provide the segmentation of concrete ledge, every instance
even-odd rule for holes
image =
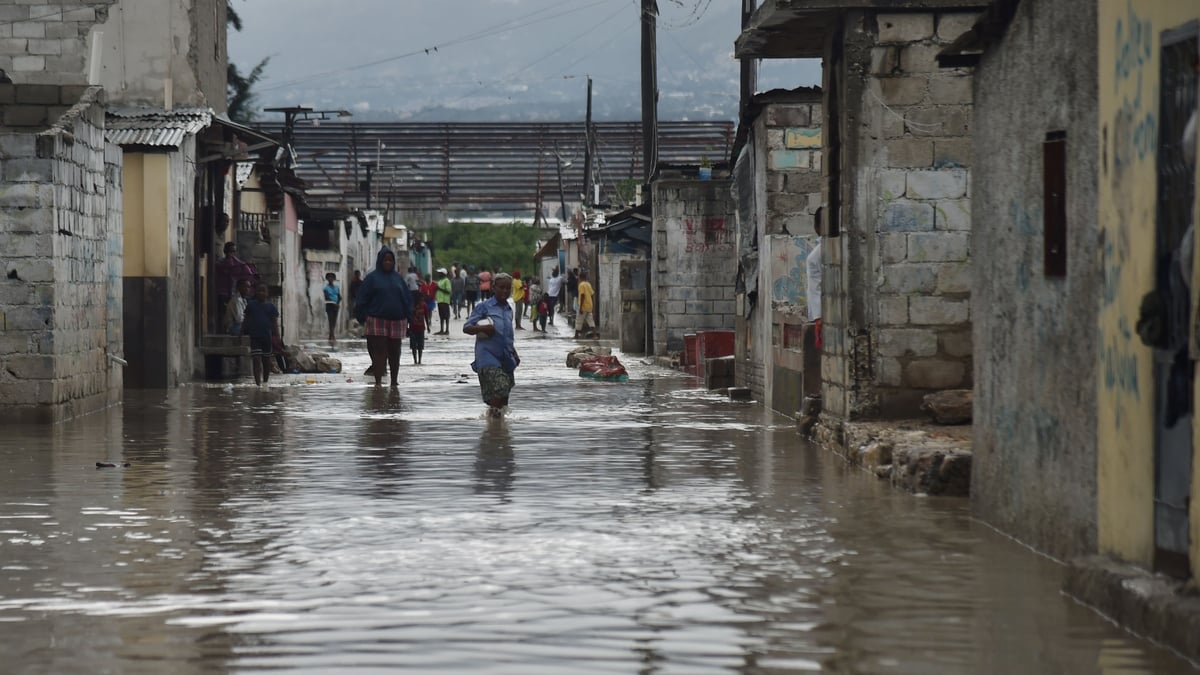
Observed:
[[[912,493],[948,496],[968,496],[970,487],[972,430],[971,426],[949,427],[939,426],[920,420],[857,422],[838,422],[822,418],[814,431],[815,438],[823,446],[841,456],[851,465],[858,466],[890,482],[893,486]]]
[[[1200,595],[1183,582],[1153,574],[1136,566],[1116,562],[1102,556],[1091,556],[1072,561],[1068,567],[1064,584],[1064,592],[1134,633],[1172,648],[1194,662],[1200,662]]]

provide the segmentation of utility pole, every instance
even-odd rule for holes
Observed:
[[[746,123],[748,110],[756,90],[757,84],[757,72],[756,68],[757,60],[751,57],[743,57],[740,61],[740,93],[739,114],[741,123]],[[756,0],[742,0],[742,8],[741,25],[743,32],[748,28],[755,8]]]
[[[562,223],[566,223],[568,215],[565,199],[565,194],[562,171],[563,167],[563,161],[559,153],[558,147],[556,142],[554,152],[560,200],[560,206],[562,210]]]
[[[593,177],[592,173],[593,161],[592,112],[592,79],[589,75],[587,79],[587,97],[585,127],[584,181],[584,205],[593,205]]]
[[[656,61],[656,19],[658,12],[656,0],[641,0],[641,81],[644,183],[648,184],[655,170],[657,161],[657,101],[658,95]]]

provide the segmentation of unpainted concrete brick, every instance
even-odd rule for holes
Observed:
[[[939,232],[909,234],[907,259],[911,262],[957,262],[966,261],[969,257],[969,239],[967,234],[963,233]]]
[[[893,358],[881,357],[879,360],[879,369],[878,371],[879,383],[885,386],[902,386],[903,382],[903,370],[902,363],[897,359]]]
[[[944,265],[938,271],[938,279],[936,291],[939,295],[964,294],[971,292],[972,281],[970,263],[953,265]]]
[[[939,169],[946,168],[959,168],[972,166],[972,142],[967,139],[952,139],[950,140],[934,140],[934,167]]]
[[[878,342],[877,347],[880,355],[891,357],[931,357],[937,354],[938,343],[936,334],[928,330],[905,328],[883,328],[878,331]]]
[[[908,325],[909,321],[908,314],[908,296],[902,296],[882,295],[879,299],[879,324],[885,326],[903,326]]]
[[[940,297],[911,297],[909,305],[909,315],[911,323],[915,325],[933,325],[944,326],[964,324],[969,320],[969,302],[965,300],[944,299]]]
[[[968,171],[961,169],[952,169],[948,170],[918,171],[909,172],[906,178],[906,189],[905,196],[911,199],[959,199],[966,195],[968,184]]]
[[[913,44],[903,48],[900,53],[900,70],[905,73],[925,73],[938,72],[939,67],[936,61],[937,54],[944,48],[940,45],[930,44]]]
[[[897,139],[886,141],[885,146],[887,153],[886,166],[892,168],[920,168],[931,167],[933,163],[933,141],[925,139]]]
[[[12,68],[14,72],[25,72],[44,71],[46,68],[46,57],[38,55],[22,55],[13,57],[13,61]]]
[[[962,13],[946,13],[938,15],[936,28],[938,40],[949,43],[955,40],[972,27],[979,17],[979,13],[966,12]]]
[[[891,232],[929,231],[934,229],[934,212],[933,205],[905,200],[897,200],[888,204],[885,210],[883,222],[880,231]]]
[[[881,282],[878,289],[882,293],[910,294],[917,293],[932,293],[936,289],[937,281],[937,274],[934,264],[903,263],[905,264],[884,265],[881,271]]]
[[[937,230],[960,231],[969,231],[971,227],[971,199],[959,199],[957,200],[942,200],[935,203],[935,226]]]
[[[918,104],[925,100],[929,87],[929,80],[924,77],[896,77],[880,78],[873,81],[872,86],[876,83],[879,88],[879,94],[884,103],[893,106],[901,106]]]
[[[900,71],[900,48],[895,46],[883,46],[872,48],[871,53],[870,73],[875,76],[880,77],[890,76]]]
[[[958,75],[943,75],[934,77],[929,80],[930,101],[935,104],[971,104],[973,100],[973,77]]]
[[[909,235],[902,233],[885,233],[879,235],[879,250],[881,260],[885,263],[897,263],[904,262],[908,256],[908,239]]]
[[[959,358],[971,356],[973,352],[973,346],[971,330],[964,331],[954,331],[943,333],[939,338],[941,349],[944,353],[950,356]]]
[[[881,194],[884,199],[890,200],[902,197],[905,193],[907,171],[899,170],[879,170],[878,175]]]
[[[880,43],[905,43],[916,42],[931,39],[934,34],[934,15],[930,13],[904,13],[900,14],[877,14],[877,19],[879,31],[878,39]]]
[[[913,361],[907,364],[904,370],[904,383],[909,386],[922,389],[944,389],[960,387],[963,383],[967,371],[963,362],[940,359],[922,359]]]

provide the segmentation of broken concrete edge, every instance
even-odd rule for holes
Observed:
[[[1131,564],[1121,563],[1099,554],[1073,560],[1068,563],[1062,590],[1070,597],[1132,633],[1176,652],[1195,666],[1200,665],[1200,595],[1184,582],[1157,575]]]
[[[889,481],[894,487],[916,494],[965,497],[969,495],[972,456],[971,427],[942,427],[920,420],[874,421],[851,422],[830,420],[822,416],[814,428],[813,436],[818,444],[843,458],[848,463]]]

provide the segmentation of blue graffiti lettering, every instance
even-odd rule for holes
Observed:
[[[1116,51],[1115,74],[1118,82],[1128,79],[1133,74],[1140,71],[1151,59],[1153,44],[1153,28],[1151,22],[1140,18],[1135,12],[1131,1],[1127,1],[1126,20],[1118,19],[1115,28],[1115,39]]]
[[[1128,340],[1123,338],[1124,344],[1119,343],[1115,335],[1103,348],[1102,358],[1104,367],[1103,376],[1104,387],[1108,390],[1130,395],[1136,399],[1140,398],[1140,392],[1137,357],[1128,347]]]

